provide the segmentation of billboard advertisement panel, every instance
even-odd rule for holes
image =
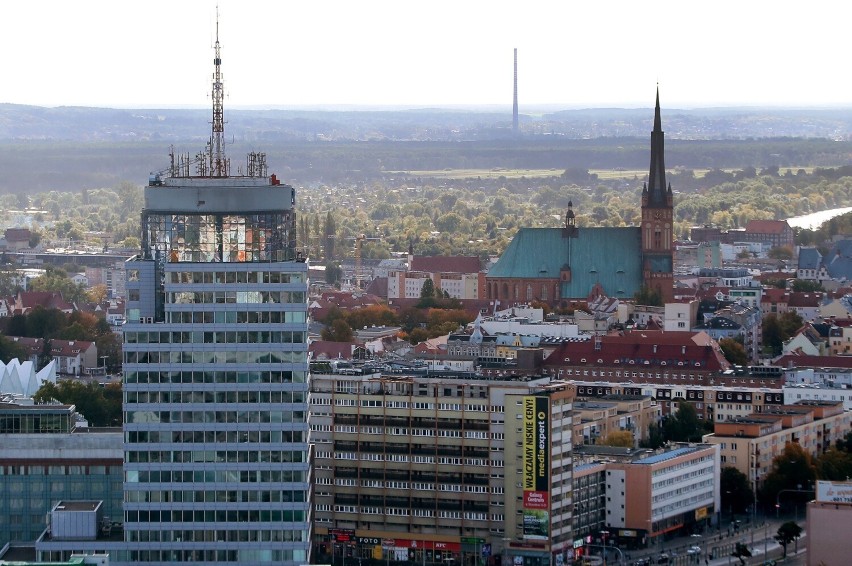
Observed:
[[[523,455],[522,459],[523,471],[523,523],[524,539],[549,539],[550,444],[549,439],[550,428],[549,421],[549,397],[524,396],[523,401],[523,438],[522,445]]]

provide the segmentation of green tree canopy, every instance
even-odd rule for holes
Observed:
[[[784,494],[783,501],[779,496],[783,490],[808,490],[813,486],[817,477],[816,468],[810,455],[798,443],[788,442],[782,453],[773,459],[771,470],[766,476],[758,495],[765,504],[774,505],[779,501],[782,505],[791,501],[799,501],[809,498],[808,494],[792,491]]]
[[[352,329],[346,322],[344,319],[340,318],[334,320],[331,324],[326,326],[321,332],[321,337],[323,340],[337,342],[351,342],[354,336]]]
[[[797,541],[802,532],[802,528],[796,523],[792,521],[789,521],[782,524],[778,529],[775,538],[783,548],[783,558],[787,558],[787,547],[790,542]]]
[[[730,466],[726,466],[721,468],[720,479],[720,489],[722,512],[739,513],[744,513],[749,506],[753,503],[754,494],[747,476],[735,468]]]
[[[628,430],[621,431],[620,429],[609,433],[604,439],[601,444],[607,446],[633,448],[634,446],[634,441],[632,432]]]
[[[20,361],[24,361],[28,359],[28,352],[21,346],[17,343],[2,335],[0,335],[0,361],[7,363],[13,359],[17,359]]]
[[[733,364],[742,365],[747,365],[749,360],[748,356],[742,343],[734,338],[723,338],[719,340],[719,345],[727,361]]]
[[[704,426],[699,418],[694,405],[684,400],[679,400],[677,406],[677,412],[663,421],[663,430],[666,440],[678,442],[700,442],[704,431]]]
[[[91,426],[97,427],[114,426],[119,426],[122,421],[121,403],[115,400],[121,398],[120,384],[112,384],[110,391],[110,399],[105,398],[105,389],[97,383],[85,383],[75,380],[63,380],[55,384],[46,381],[33,396],[33,400],[37,403],[49,403],[55,400],[63,404],[75,406],[77,411],[85,417]]]

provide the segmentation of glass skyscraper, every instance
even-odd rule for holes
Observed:
[[[213,132],[206,150],[193,158],[172,155],[170,168],[151,177],[145,190],[140,254],[126,262],[127,318],[124,335],[124,525],[126,554],[115,562],[174,563],[304,564],[310,561],[310,458],[308,440],[307,287],[308,266],[295,249],[295,190],[268,174],[264,154],[250,153],[240,175],[230,175],[230,163],[224,155],[220,54],[217,37],[213,89]]]

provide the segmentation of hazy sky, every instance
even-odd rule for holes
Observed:
[[[852,75],[849,71],[851,3],[846,1],[678,0],[523,0],[429,0],[219,0],[220,28],[227,108],[240,106],[389,105],[412,107],[451,105],[501,105],[511,109],[513,48],[518,48],[520,108],[550,103],[568,107],[652,107],[658,81],[664,107],[760,105],[852,106]],[[0,21],[0,102],[52,106],[172,107],[209,105],[216,9],[215,0],[11,0],[3,3]]]

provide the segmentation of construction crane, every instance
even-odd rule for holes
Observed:
[[[364,241],[371,240],[382,240],[382,237],[369,237],[362,233],[356,236],[347,238],[345,239],[354,241],[355,270],[356,288],[361,290],[362,278],[363,280],[362,259],[362,245]]]

